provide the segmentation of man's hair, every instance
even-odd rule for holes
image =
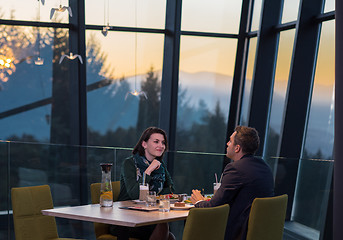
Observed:
[[[236,145],[240,145],[243,153],[248,154],[254,155],[257,150],[259,146],[260,142],[259,136],[257,130],[254,128],[243,126],[237,126],[235,129],[236,134],[234,138],[234,144]]]
[[[167,136],[164,130],[161,129],[156,127],[149,127],[143,132],[139,140],[134,148],[132,152],[135,156],[136,153],[139,153],[140,156],[144,156],[145,154],[145,150],[142,145],[143,140],[144,141],[147,142],[150,138],[152,134],[157,133],[162,134],[164,138],[165,144],[165,150],[161,156],[156,158],[156,159],[161,161],[163,158],[164,153],[168,150]]]

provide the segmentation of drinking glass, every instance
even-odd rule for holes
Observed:
[[[113,196],[111,180],[111,171],[112,163],[101,163],[100,166],[101,166],[102,174],[102,178],[100,190],[100,206],[103,207],[112,207],[113,205]]]
[[[149,190],[149,186],[146,182],[145,184],[141,183],[140,185],[139,192],[139,200],[144,201],[148,200],[147,199],[147,197]]]
[[[169,212],[170,210],[170,201],[169,197],[165,195],[161,195],[160,197],[159,206],[159,211],[162,212]]]
[[[215,194],[221,185],[221,183],[213,183],[213,195],[215,195]]]
[[[185,202],[183,201],[187,200],[187,194],[179,194],[178,197],[178,201],[181,202]]]
[[[149,191],[147,196],[146,203],[147,206],[155,206],[156,204],[156,192],[154,191]]]

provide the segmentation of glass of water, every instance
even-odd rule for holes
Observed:
[[[169,196],[165,195],[161,195],[160,197],[159,204],[159,211],[162,212],[169,212],[170,210],[170,201]]]
[[[156,204],[156,192],[154,191],[149,191],[147,195],[146,204],[148,206],[155,206]]]

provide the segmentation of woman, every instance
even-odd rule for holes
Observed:
[[[167,169],[165,164],[162,160],[164,154],[167,149],[167,138],[166,133],[162,129],[155,127],[148,127],[142,134],[138,142],[132,152],[133,155],[124,160],[122,167],[120,183],[121,187],[118,199],[119,201],[139,199],[139,184],[143,182],[143,175],[145,175],[145,182],[149,184],[149,191],[155,191],[158,195],[173,193],[174,189],[173,182]],[[166,239],[175,239],[174,235],[169,232],[169,225],[166,223],[143,227],[133,228],[120,228],[116,226],[111,227],[111,232],[114,236],[119,234],[141,239],[157,239],[161,240]]]

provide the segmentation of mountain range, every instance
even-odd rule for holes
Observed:
[[[125,128],[136,126],[139,101],[138,97],[132,95],[128,92],[134,91],[135,81],[139,80],[136,86],[140,87],[139,81],[144,79],[145,75],[127,77],[125,81],[115,80],[110,85],[88,92],[87,97],[87,114],[88,127],[103,134],[110,129],[114,131],[117,127]],[[218,101],[222,112],[226,120],[228,115],[232,82],[231,76],[209,72],[190,73],[181,71],[179,77],[179,92],[183,93],[178,108],[178,128],[190,128],[193,122],[201,122],[202,111],[208,111],[213,112]],[[332,86],[315,86],[313,101],[309,118],[308,135],[305,141],[306,150],[314,155],[320,149],[324,156],[331,156],[333,145],[333,115]],[[17,71],[4,86],[0,94],[0,113],[47,97],[51,94],[51,80],[44,81],[41,79],[51,79],[51,77],[43,78],[45,76],[51,76],[51,71],[41,74],[36,66],[27,71]],[[12,135],[31,134],[41,141],[48,142],[50,133],[49,118],[52,106],[48,105],[2,119],[1,123],[0,139],[6,139]],[[270,126],[278,132],[280,127],[284,104],[286,81],[280,81],[275,85],[276,89],[273,98],[273,110],[270,121]],[[189,112],[181,110],[184,106],[194,110],[192,117]],[[154,73],[161,79],[161,70]],[[30,78],[26,78],[29,70],[31,71]],[[245,93],[250,90],[246,88]],[[183,121],[185,117],[188,121]]]

